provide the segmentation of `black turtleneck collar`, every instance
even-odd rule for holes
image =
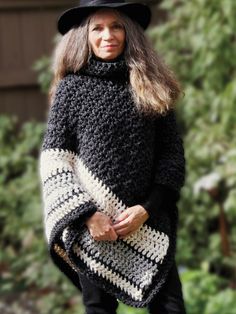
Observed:
[[[90,76],[94,76],[104,78],[116,79],[123,80],[127,80],[128,78],[129,71],[123,54],[119,55],[117,58],[110,60],[104,60],[99,58],[93,54],[92,54],[85,67],[80,70],[79,72],[86,75]]]

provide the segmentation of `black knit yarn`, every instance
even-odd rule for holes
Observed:
[[[102,60],[97,57],[93,55],[92,55],[89,60],[86,66],[82,69],[80,71],[81,74],[85,74],[89,76],[94,76],[102,78],[119,79],[124,80],[128,80],[128,76],[129,72],[128,67],[125,60],[123,55],[120,56],[114,59],[109,61]]]

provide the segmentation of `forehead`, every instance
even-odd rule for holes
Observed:
[[[104,9],[100,9],[91,15],[90,23],[99,23],[111,21],[111,22],[115,21],[119,21],[121,20],[117,11],[112,9],[108,9],[106,8]]]

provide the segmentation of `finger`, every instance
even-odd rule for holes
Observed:
[[[120,236],[121,237],[126,237],[136,233],[136,231],[139,229],[134,228],[133,229],[128,231],[129,232],[125,232],[127,233]]]
[[[112,227],[111,233],[110,231],[110,236],[111,240],[116,240],[118,237],[118,235]]]
[[[93,236],[94,240],[98,241],[107,240],[105,239],[109,238],[109,234],[105,233],[97,233],[97,234]]]
[[[117,226],[115,227],[119,226],[118,227],[122,226],[127,225],[130,223],[130,216],[127,214],[126,213],[126,217],[121,220],[117,218],[113,224],[112,225],[113,227]]]
[[[118,223],[128,218],[129,217],[129,213],[128,215],[127,211],[125,211],[122,213],[117,217],[116,218],[114,223]]]
[[[131,232],[128,228],[124,228],[122,229],[117,231],[118,236],[119,235],[123,235],[121,236],[128,234],[130,232]]]
[[[127,219],[125,220],[124,220],[118,223],[112,225],[112,226],[116,232],[121,229],[124,228],[128,227],[130,225],[130,221]]]
[[[116,240],[118,236],[115,231],[111,226],[109,229],[110,230],[102,234],[97,235],[96,239],[99,241],[112,241]]]
[[[102,235],[96,238],[99,240],[100,241],[110,240],[110,236],[107,234],[103,234],[105,235]]]

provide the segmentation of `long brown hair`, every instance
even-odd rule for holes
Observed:
[[[181,92],[180,84],[173,73],[154,49],[149,39],[145,34],[141,26],[126,15],[119,11],[111,9],[107,9],[114,11],[119,18],[125,29],[126,35],[126,44],[124,56],[129,69],[130,81],[130,90],[138,110],[150,114],[165,114],[169,109],[173,108]],[[52,103],[58,83],[62,79],[70,72],[74,73],[80,70],[88,61],[91,55],[91,48],[88,41],[88,33],[89,25],[92,13],[78,26],[73,28],[63,36],[60,39],[56,46],[53,54],[52,63],[53,78],[49,93],[49,101]]]

